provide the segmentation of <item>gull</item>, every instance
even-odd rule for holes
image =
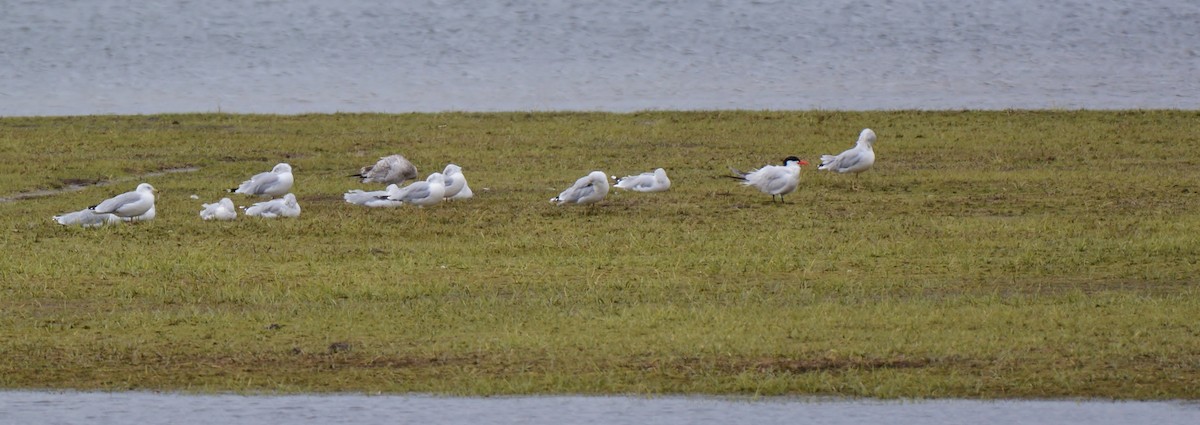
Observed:
[[[53,216],[53,218],[59,225],[78,225],[86,228],[99,227],[109,224],[114,224],[123,222],[122,218],[112,214],[96,214],[91,210],[86,208],[79,211]]]
[[[465,199],[473,197],[473,192],[468,185],[467,181],[462,173],[462,168],[454,164],[448,164],[443,171],[445,182],[445,188],[444,199]]]
[[[137,222],[148,221],[153,220],[156,216],[156,208],[153,204],[148,211],[140,215],[132,217],[127,217],[122,220],[129,222]]]
[[[61,225],[78,225],[87,228],[99,227],[110,224],[115,224],[123,222],[142,221],[146,221],[153,220],[156,216],[156,208],[152,206],[146,213],[136,216],[123,218],[111,213],[99,214],[95,213],[90,209],[86,208],[82,210],[58,215],[52,217],[54,221]]]
[[[297,202],[295,195],[291,193],[287,193],[282,198],[256,203],[245,210],[245,215],[250,216],[257,216],[265,218],[288,217],[297,217],[301,214],[301,209]]]
[[[756,187],[762,192],[772,195],[772,202],[774,202],[775,196],[779,196],[780,202],[784,202],[783,196],[792,192],[798,187],[801,166],[809,163],[794,156],[790,156],[783,160],[784,165],[768,165],[749,172],[744,172],[731,168],[735,175],[730,177],[742,180],[744,185]]]
[[[623,177],[618,179],[615,175],[611,177],[616,181],[614,187],[622,189],[638,191],[639,192],[660,192],[668,190],[671,184],[663,168],[658,168],[651,172]]]
[[[292,167],[286,163],[281,163],[274,166],[270,172],[259,173],[255,175],[235,189],[229,189],[229,192],[240,193],[248,195],[254,195],[274,197],[282,195],[290,191],[293,185],[293,181]]]
[[[433,173],[428,176],[426,180],[413,183],[406,187],[388,191],[388,195],[384,198],[394,201],[421,206],[435,205],[443,200],[445,192],[445,179],[443,174],[439,173]]]
[[[88,208],[95,214],[111,214],[128,221],[152,220],[155,200],[154,187],[147,183],[140,183],[134,191],[124,193]],[[151,214],[148,218],[143,215]]]
[[[398,154],[380,158],[374,165],[362,167],[359,173],[350,176],[362,178],[362,183],[377,183],[400,184],[408,180],[417,178],[418,174],[416,167],[404,157]]]
[[[401,202],[387,199],[389,193],[400,190],[397,184],[390,184],[385,190],[379,191],[366,191],[355,189],[349,191],[343,195],[344,199],[348,203],[370,207],[396,207],[404,204]]]
[[[591,173],[579,179],[570,187],[562,192],[556,197],[551,199],[550,202],[560,205],[567,204],[577,204],[582,205],[593,204],[604,199],[609,190],[608,176],[602,171],[592,171]]]
[[[233,203],[230,198],[226,197],[215,203],[207,204],[202,204],[202,209],[199,214],[203,220],[232,220],[236,218],[237,213]]]
[[[862,130],[854,148],[849,149],[837,155],[822,155],[818,170],[828,170],[840,173],[852,173],[857,175],[872,168],[875,160],[875,155],[873,151],[873,145],[877,139],[874,131],[868,128]]]

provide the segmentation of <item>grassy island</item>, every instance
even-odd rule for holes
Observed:
[[[424,392],[448,394],[679,394],[825,395],[879,397],[1200,399],[1200,111],[732,111],[728,112],[349,114],[284,116],[217,114],[0,118],[0,388],[270,392]],[[382,190],[346,176],[392,152],[404,154],[425,175],[452,163],[462,166],[476,197],[424,208],[366,209],[341,200],[348,189]],[[230,195],[224,191],[279,162],[293,165],[301,217],[202,222],[199,206]],[[156,220],[91,229],[59,226],[49,217],[87,207],[146,181],[158,188]],[[547,200],[593,169],[619,176],[649,171],[665,167],[674,185],[666,193],[613,192],[595,207],[553,206]],[[790,154],[809,160],[798,190],[781,203],[725,177],[730,171],[777,163]],[[815,170],[819,154],[845,151],[868,126],[878,134],[876,168],[856,177]],[[230,196],[239,207],[259,200]]]

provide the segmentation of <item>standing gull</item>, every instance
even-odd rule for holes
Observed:
[[[785,165],[770,165],[748,172],[744,172],[731,168],[734,174],[733,178],[742,180],[744,185],[756,187],[762,192],[772,195],[772,203],[778,194],[781,203],[784,199],[784,195],[791,193],[798,187],[801,166],[809,163],[794,156],[790,156],[783,160]]]
[[[245,181],[238,187],[234,189],[229,189],[230,192],[252,195],[275,197],[280,196],[290,191],[293,185],[293,181],[292,167],[286,163],[281,163],[274,166],[271,171],[257,174]]]
[[[154,217],[140,217],[152,211],[155,202],[154,187],[147,183],[140,183],[134,191],[128,192],[106,200],[89,208],[94,214],[112,214],[123,219],[135,221],[152,219]]]
[[[550,202],[560,205],[567,204],[573,204],[584,205],[593,204],[604,199],[608,192],[610,187],[605,173],[601,171],[594,171],[579,179],[570,187],[562,192],[556,197],[551,199]]]
[[[265,218],[288,217],[297,217],[301,214],[301,209],[294,194],[288,193],[282,198],[256,203],[245,210],[245,215],[250,216],[257,216]]]
[[[370,166],[362,167],[358,174],[350,175],[354,177],[362,178],[362,183],[372,183],[401,184],[406,181],[417,178],[418,172],[415,166],[403,156],[397,154],[380,158],[376,163]]]
[[[877,139],[874,131],[868,128],[862,130],[855,146],[837,155],[822,155],[818,170],[828,170],[840,173],[852,173],[856,175],[856,179],[859,174],[872,168],[875,161],[875,155],[873,151],[873,145]]]
[[[616,183],[614,187],[626,190],[631,190],[639,192],[660,192],[668,190],[671,184],[664,169],[658,168],[652,172],[628,176],[621,178],[613,177]]]

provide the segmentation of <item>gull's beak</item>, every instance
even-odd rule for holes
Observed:
[[[802,166],[808,166],[809,164],[808,162],[804,160],[800,160],[799,164]]]

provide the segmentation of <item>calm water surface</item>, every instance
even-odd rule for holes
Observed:
[[[1200,423],[1200,404],[1183,402],[1031,401],[972,401],[966,400],[894,401],[769,398],[756,400],[692,397],[525,397],[457,398],[425,396],[252,396],[220,395],[202,396],[133,392],[108,393],[0,392],[0,424],[66,423],[107,424],[370,424],[378,423],[451,424],[791,424],[813,423],[830,424],[1078,424],[1095,425],[1120,424],[1192,425]]]
[[[482,2],[469,0],[287,0],[204,1],[190,0],[6,0],[0,18],[0,116],[222,111],[271,113],[544,110],[737,109],[822,109],[1200,108],[1200,2],[1189,0],[891,0],[869,1],[510,0]]]
[[[1200,2],[1185,0],[1010,0],[751,1],[621,0],[595,1],[346,0],[232,1],[164,0],[5,0],[0,5],[0,116],[226,111],[263,113],[548,110],[732,109],[835,109],[1200,108]],[[462,423],[476,424],[682,423],[911,423],[1200,424],[1200,406],[1181,402],[971,401],[955,400],[908,402],[771,399],[594,397],[452,398],[417,396],[190,396],[152,393],[0,392],[0,424],[61,423],[249,423],[253,424]]]

